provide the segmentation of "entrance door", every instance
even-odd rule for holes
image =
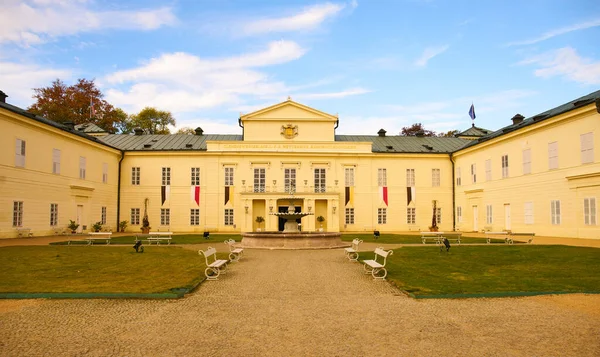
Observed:
[[[504,205],[505,219],[505,230],[510,230],[511,228],[511,211],[510,204],[506,204]]]
[[[82,223],[83,217],[83,205],[77,205],[76,223],[80,226],[77,228],[77,232],[80,233],[83,231]]]
[[[478,208],[475,204],[475,206],[472,206],[473,216],[473,231],[477,232],[478,230]]]
[[[281,233],[284,229],[285,224],[287,220],[283,218],[279,217],[278,221],[278,229]],[[277,209],[279,213],[287,213],[289,208],[288,206],[281,206]],[[297,213],[301,212],[302,211],[302,207],[298,206],[293,207]],[[297,223],[301,223],[301,219],[297,219],[296,221]]]

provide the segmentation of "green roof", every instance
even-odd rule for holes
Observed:
[[[372,142],[372,152],[377,153],[451,153],[461,148],[469,142],[466,140],[457,138],[439,137],[394,136],[376,136],[354,135],[336,135],[334,139],[338,142],[348,142],[352,141],[359,142]]]
[[[486,135],[492,133],[492,131],[487,129],[480,128],[473,125],[472,127],[466,130],[455,135],[457,137],[465,136],[470,137],[481,137]]]
[[[107,133],[107,131],[105,130],[93,123],[84,123],[86,124],[81,124],[75,125],[75,129],[78,131],[86,133]]]
[[[242,135],[210,134],[201,135],[179,134],[148,135],[110,134],[98,138],[106,143],[117,147],[126,151],[162,151],[195,150],[207,150],[206,141],[242,141]]]

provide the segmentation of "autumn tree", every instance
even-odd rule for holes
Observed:
[[[459,133],[459,130],[451,130],[444,133],[439,133],[438,136],[441,137],[455,137],[455,135]]]
[[[130,120],[130,125],[134,128],[140,128],[146,130],[152,134],[170,134],[169,125],[175,126],[176,122],[171,113],[167,111],[163,111],[150,107],[146,107],[137,114],[131,115]]]
[[[56,79],[50,87],[35,88],[33,97],[37,101],[27,109],[28,111],[59,123],[72,122],[76,124],[93,123],[106,130],[112,133],[116,132],[119,124],[128,117],[123,111],[113,106],[103,99],[104,95],[95,85],[94,80],[80,79],[74,84],[68,87],[61,79]]]
[[[418,136],[416,135],[423,132],[423,136],[432,137],[437,135],[434,131],[426,130],[421,123],[416,123],[408,127],[403,127],[400,133],[401,136]]]
[[[183,127],[178,130],[177,130],[176,134],[182,134],[195,135],[195,129],[194,129],[190,127]]]

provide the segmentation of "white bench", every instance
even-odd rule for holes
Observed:
[[[32,233],[30,228],[17,228],[17,234],[19,238],[28,237],[33,237],[33,233]]]
[[[149,232],[147,239],[149,245],[153,243],[151,242],[156,242],[157,245],[159,245],[160,241],[163,240],[167,241],[169,246],[170,245],[172,238],[172,232]]]
[[[371,274],[374,279],[384,280],[387,275],[387,271],[385,268],[388,256],[393,254],[393,250],[386,251],[380,247],[374,250],[375,256],[373,260],[363,260],[364,265],[363,266],[365,274]],[[382,263],[377,261],[378,257],[382,257]]]
[[[54,231],[54,235],[66,235],[67,233],[67,229],[65,228],[54,228],[53,233]]]
[[[100,240],[105,240],[107,245],[111,243],[110,242],[112,234],[111,232],[90,232],[86,238],[84,238],[88,241],[88,245],[92,245],[93,241]],[[69,243],[70,245],[70,240]]]
[[[494,232],[490,231],[486,231],[485,234],[487,244],[491,244],[491,239],[493,238],[500,239],[504,239],[507,244],[509,241],[510,233],[505,231],[500,231]],[[510,243],[512,244],[512,239],[510,239]]]
[[[211,247],[207,247],[209,248],[205,251],[200,250],[197,252],[201,255],[204,255],[206,263],[205,273],[207,280],[217,280],[221,273],[225,274],[225,271],[227,267],[227,260],[220,260],[216,258],[216,249]]]
[[[347,248],[344,248],[346,257],[351,261],[358,261],[359,254],[358,252],[358,248],[361,243],[363,243],[363,241],[358,239],[359,238],[355,238],[352,242],[352,246]]]
[[[437,245],[442,244],[444,237],[445,232],[420,232],[423,245],[424,244],[426,244],[428,240],[432,240],[434,243],[439,244]]]
[[[514,237],[522,237],[526,239],[527,239],[527,243],[530,244],[532,243],[535,235],[535,233],[517,233],[511,232],[506,241],[507,243],[512,244],[514,243],[513,238]]]
[[[234,244],[236,244],[235,240],[231,239],[227,240],[223,242],[228,245],[230,253],[229,255],[229,259],[233,262],[238,262],[242,255],[244,250],[243,248],[235,248]]]

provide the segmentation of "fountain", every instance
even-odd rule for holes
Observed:
[[[270,215],[286,219],[283,232],[248,232],[242,233],[242,238],[241,245],[246,248],[285,249],[322,249],[347,247],[351,244],[341,241],[341,233],[337,232],[312,232],[300,231],[297,219],[314,214],[310,212],[295,212],[293,192],[290,189],[290,203],[287,212],[270,213]]]

